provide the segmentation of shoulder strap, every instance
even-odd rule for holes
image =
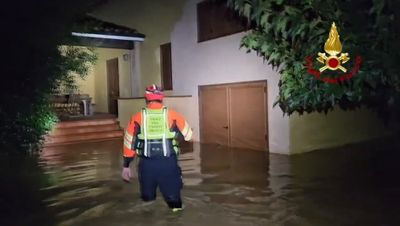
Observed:
[[[147,156],[148,152],[147,154],[147,119],[146,108],[142,108],[142,125],[141,125],[143,133],[144,139],[144,156]]]

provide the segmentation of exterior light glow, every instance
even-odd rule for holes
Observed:
[[[98,38],[109,39],[119,40],[134,41],[140,41],[140,42],[144,41],[144,38],[140,37],[123,36],[115,35],[98,34],[88,33],[84,33],[72,32],[72,35],[82,37]]]

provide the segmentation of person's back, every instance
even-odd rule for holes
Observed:
[[[155,200],[157,186],[159,186],[162,194],[169,207],[175,211],[182,208],[182,204],[180,196],[180,191],[182,187],[181,170],[177,162],[177,156],[179,152],[178,136],[182,136],[184,140],[189,141],[192,135],[192,130],[184,118],[177,112],[164,106],[162,102],[164,96],[161,88],[153,85],[146,89],[146,98],[147,106],[140,112],[133,115],[125,131],[124,144],[124,165],[121,177],[125,180],[129,180],[131,176],[129,165],[136,155],[140,156],[139,167],[139,178],[142,201],[151,201]]]

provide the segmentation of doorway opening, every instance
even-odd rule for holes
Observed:
[[[107,84],[108,90],[108,107],[109,113],[118,116],[118,99],[120,95],[119,86],[119,75],[118,58],[112,58],[114,59],[107,60],[106,64],[107,70],[107,80],[108,86]]]

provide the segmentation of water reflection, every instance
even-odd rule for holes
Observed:
[[[155,225],[299,225],[397,225],[400,221],[397,212],[400,188],[396,175],[400,167],[397,161],[399,155],[396,146],[383,151],[381,146],[352,147],[328,151],[323,151],[290,157],[261,152],[195,143],[193,147],[183,151],[180,158],[185,186],[183,191],[184,211],[178,214],[170,212],[159,195],[155,203],[147,205],[140,201],[137,179],[126,185],[120,178],[121,158],[121,140],[48,148],[41,152],[38,166],[32,167],[37,159],[32,159],[22,164],[3,163],[4,172],[19,171],[18,177],[9,176],[6,180],[13,179],[16,186],[7,190],[15,198],[19,196],[20,190],[12,190],[22,186],[31,190],[23,195],[25,205],[35,209],[34,214],[26,215],[24,222],[10,212],[9,219],[15,218],[16,224],[0,224],[6,226],[18,225],[41,226],[45,225],[76,226],[94,224],[98,226]],[[11,199],[5,199],[1,201],[2,207],[9,205]],[[16,206],[13,211],[18,210]]]

